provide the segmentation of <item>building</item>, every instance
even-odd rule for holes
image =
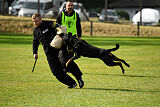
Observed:
[[[108,8],[113,9],[120,11],[124,11],[128,13],[129,15],[129,19],[131,20],[136,13],[140,10],[140,6],[142,6],[142,8],[152,8],[160,11],[160,0],[106,0],[108,1],[107,6]],[[95,8],[93,9],[97,8],[101,8],[101,9],[105,7],[105,0],[99,0],[97,3],[97,0],[77,0],[77,2],[79,2],[83,3],[85,8],[88,9]]]
[[[114,0],[114,2],[112,2],[109,4],[109,8],[112,8],[116,10],[123,11],[127,12],[129,14],[130,18],[130,20],[132,19],[135,14],[139,11],[140,11],[141,7],[144,8],[152,8],[158,10],[160,13],[160,0]]]

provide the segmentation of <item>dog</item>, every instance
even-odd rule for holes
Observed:
[[[121,69],[123,74],[125,73],[125,71],[122,65],[122,63],[126,65],[128,67],[130,67],[130,65],[124,61],[124,60],[117,57],[110,52],[115,51],[118,49],[119,49],[119,44],[116,44],[116,47],[111,49],[104,49],[93,46],[89,44],[84,40],[80,39],[82,40],[77,39],[76,36],[72,36],[72,33],[68,33],[68,36],[66,33],[59,33],[59,36],[62,38],[64,46],[65,45],[69,45],[67,46],[73,47],[71,48],[73,49],[68,51],[73,51],[75,55],[68,60],[66,64],[67,67],[70,62],[79,58],[82,56],[92,58],[98,58],[104,62],[107,66],[120,66]],[[59,32],[60,32],[61,28],[57,28]]]

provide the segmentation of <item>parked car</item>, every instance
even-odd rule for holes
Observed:
[[[105,10],[104,8],[101,12],[101,13],[99,17],[99,21],[105,21],[114,22],[118,22],[118,16],[115,10],[107,9],[107,11],[105,14]]]
[[[53,10],[51,10],[46,13],[45,13],[44,17],[51,18],[57,17],[59,10],[60,7],[65,0],[53,0]]]
[[[14,0],[11,5],[10,7],[9,5],[9,14],[12,15],[17,16],[19,11],[20,11],[21,8],[24,2],[24,0],[17,0],[19,1],[15,0]]]
[[[34,13],[38,12],[38,5],[37,0],[35,1],[34,0],[30,1],[24,2],[22,7],[18,14],[19,17],[31,17]],[[52,10],[53,10],[53,4],[52,0],[40,0],[39,11],[43,18],[44,16],[44,14]]]
[[[99,13],[95,12],[97,11],[91,10],[93,11],[88,11],[89,17],[99,17]]]
[[[149,8],[146,8],[142,9],[142,25],[148,25],[153,26],[154,25],[158,25],[159,21],[159,19],[160,15],[158,10]],[[138,22],[140,22],[140,10],[133,18],[132,20],[134,25],[137,25]]]
[[[86,9],[84,8],[82,3],[78,3],[74,2],[73,1],[74,9],[79,15],[82,21],[83,20],[87,20],[88,14],[86,11]],[[66,8],[66,2],[63,2],[63,3],[59,9],[59,13],[64,9]]]

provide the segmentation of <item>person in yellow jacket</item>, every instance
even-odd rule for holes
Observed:
[[[82,32],[81,27],[80,18],[77,12],[74,11],[73,6],[73,2],[71,1],[67,1],[66,4],[66,9],[63,10],[59,15],[57,19],[56,23],[64,26],[67,28],[67,35],[70,31],[72,34],[72,35],[78,37],[78,39],[81,39],[81,36]],[[63,47],[59,52],[59,59],[63,67],[70,72],[75,76],[79,84],[80,89],[81,88],[84,86],[84,82],[82,78],[82,74],[83,75],[79,68],[77,64],[73,61],[73,63],[69,64],[70,65],[66,67],[66,62],[67,62],[69,58],[70,58],[75,54],[72,52],[67,52],[67,47],[63,46],[61,47]],[[68,50],[71,50],[70,46],[69,48],[68,46]]]
[[[73,6],[73,2],[69,1],[67,1],[66,4],[66,8],[61,11],[57,19],[57,23],[61,25],[64,25],[67,29],[67,33],[70,32],[73,34],[71,35],[76,35],[78,38],[79,40],[81,37],[82,32],[81,25],[81,21],[79,16],[77,12],[74,11]]]

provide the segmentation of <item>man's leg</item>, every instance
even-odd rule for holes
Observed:
[[[57,79],[61,82],[69,86],[68,88],[74,88],[76,85],[76,83],[74,79],[72,79],[68,74],[67,75],[65,71],[63,71],[63,68],[58,58],[59,57],[52,57],[54,56],[51,57],[47,56],[47,59],[51,70],[54,76],[56,76]]]
[[[77,80],[79,84],[80,89],[81,88],[84,86],[84,82],[82,78],[82,74],[83,75],[76,63],[73,61],[68,65],[67,70],[71,71],[69,72],[73,74],[71,75],[74,75]]]
[[[75,77],[77,79],[81,78],[82,74],[82,73],[77,65],[73,60],[71,63],[70,62],[68,66],[67,67],[67,71],[68,69],[70,73],[71,72]]]
[[[68,54],[67,50],[64,48],[62,49],[64,50],[60,50],[58,56],[61,63],[63,67],[63,69],[66,69],[66,71],[72,73],[73,77],[74,75],[77,80],[79,84],[79,85],[81,89],[84,85],[84,83],[82,79],[82,73],[76,63],[73,61],[67,66],[67,69],[66,66],[66,62],[67,62],[69,57]]]

